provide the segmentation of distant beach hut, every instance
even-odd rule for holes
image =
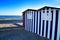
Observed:
[[[53,40],[60,40],[60,30],[59,32],[60,28],[60,8],[52,7],[47,6],[43,7],[37,10],[29,9],[28,9],[22,13],[24,14],[23,17],[23,25],[25,26],[25,30],[32,32],[33,32],[39,35],[47,38]]]

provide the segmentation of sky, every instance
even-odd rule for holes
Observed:
[[[0,15],[21,15],[22,17],[22,12],[26,10],[27,9],[38,9],[42,7],[47,6],[60,7],[60,0],[0,0]]]

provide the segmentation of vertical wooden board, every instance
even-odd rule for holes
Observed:
[[[25,31],[26,29],[26,12],[25,14]]]
[[[46,32],[46,20],[45,22],[44,25],[45,23],[44,28],[44,37],[47,37],[45,36]]]
[[[32,11],[32,32],[34,32],[34,11]]]
[[[46,37],[46,21],[45,19],[44,28],[44,37]],[[47,8],[45,8],[45,15],[47,12]]]
[[[43,16],[43,10],[41,10],[41,31],[39,32],[41,32],[40,36],[42,36],[42,28]]]
[[[54,36],[55,28],[55,21],[56,17],[55,19],[56,15],[56,9],[53,9],[53,25],[52,29],[53,27],[52,32],[52,39],[50,40],[54,40]]]
[[[37,33],[39,36],[39,26],[40,16],[40,12],[38,10],[38,21],[37,19],[38,23],[38,28],[37,31],[38,29]]]
[[[58,24],[58,20],[59,12],[60,11],[56,10],[56,14],[55,25],[55,29],[54,36],[54,40],[57,40],[57,36]]]
[[[37,16],[37,12],[35,12],[35,34],[36,32],[36,26]]]
[[[60,40],[60,9],[59,12],[58,21],[58,25],[57,36],[57,40]]]
[[[36,35],[38,32],[38,11],[37,13],[36,24]]]
[[[41,35],[41,11],[40,14],[39,19],[40,17],[39,22],[39,35]]]
[[[48,21],[48,38],[50,38],[50,25],[51,27],[50,22],[52,21],[52,17],[51,8],[49,8],[49,12],[48,19],[49,23]]]

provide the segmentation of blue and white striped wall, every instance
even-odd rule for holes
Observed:
[[[41,36],[46,37],[52,40],[59,40],[60,38],[60,30],[59,32],[60,28],[60,10],[56,9],[51,9],[50,7],[47,11],[47,8],[44,8],[44,11],[43,9],[35,11],[26,11],[25,14],[25,30],[36,33],[37,34]]]

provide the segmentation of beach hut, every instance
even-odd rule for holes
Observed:
[[[52,40],[60,40],[60,33],[59,28],[60,30],[60,24],[59,26],[60,22],[60,8],[52,7],[47,6],[43,7],[37,10],[29,9],[27,9],[27,10],[23,12],[24,16],[24,20],[25,30],[36,33],[37,34],[43,37],[45,37]]]
[[[23,23],[25,27],[25,30],[27,30],[31,32],[34,32],[34,30],[33,26],[35,26],[34,22],[36,22],[34,20],[36,14],[37,17],[36,13],[37,15],[37,10],[32,9],[28,9],[22,13],[24,14],[23,17],[24,21],[23,19],[24,22]]]

